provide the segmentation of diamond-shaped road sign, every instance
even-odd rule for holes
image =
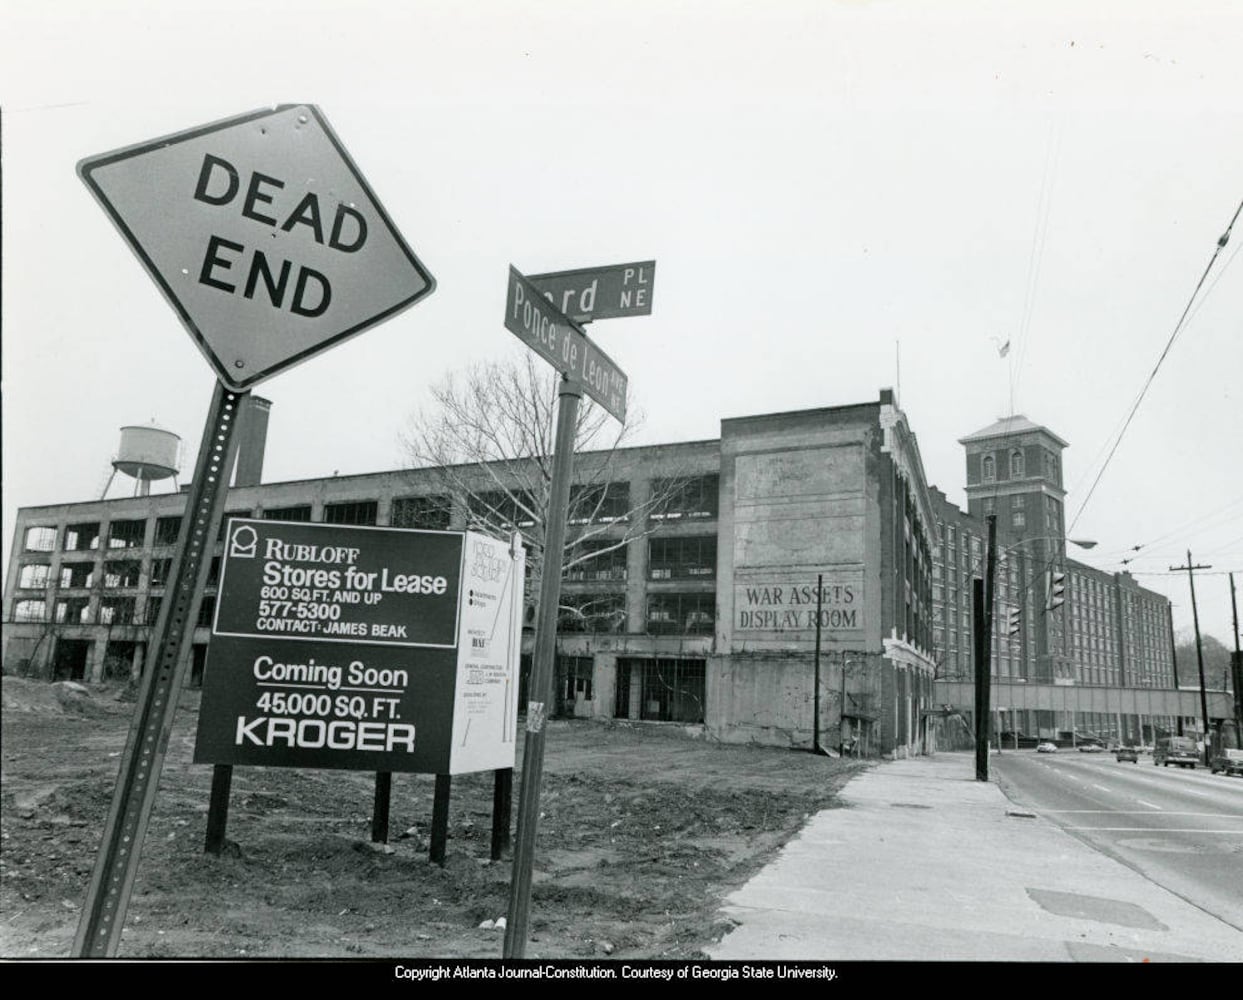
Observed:
[[[224,384],[242,390],[396,314],[433,291],[436,283],[400,235],[317,106],[285,105],[246,114],[83,160],[77,170],[176,311]]]

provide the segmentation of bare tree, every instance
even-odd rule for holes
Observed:
[[[526,600],[529,608],[537,603],[544,559],[545,521],[550,497],[559,375],[528,351],[514,360],[480,363],[450,375],[431,389],[432,402],[412,417],[401,440],[411,466],[432,476],[443,503],[466,512],[467,526],[503,538],[518,529],[527,549],[527,565],[531,574]],[[657,531],[664,521],[657,516],[687,487],[688,477],[679,473],[653,480],[650,494],[636,503],[612,481],[618,473],[618,451],[632,438],[642,415],[631,415],[623,425],[585,396],[578,410],[563,573],[573,579],[591,564],[601,565],[635,539]],[[617,619],[617,610],[563,600],[561,613],[584,621],[599,616]]]

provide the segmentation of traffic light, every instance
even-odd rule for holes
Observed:
[[[1047,591],[1048,595],[1046,607],[1050,612],[1065,603],[1065,572],[1049,571]]]
[[[1007,635],[1012,636],[1017,635],[1021,630],[1022,626],[1021,619],[1022,617],[1021,608],[1017,606],[1009,606],[1007,610]]]

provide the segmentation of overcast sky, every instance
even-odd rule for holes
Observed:
[[[1017,411],[1070,441],[1064,462],[1070,535],[1100,542],[1083,560],[1115,572],[1129,555],[1142,583],[1171,596],[1178,629],[1192,624],[1186,577],[1168,574],[1187,552],[1214,569],[1196,578],[1202,628],[1231,645],[1229,569],[1243,588],[1243,219],[1209,272],[1191,311],[1086,507],[1088,491],[1243,198],[1243,4],[1221,2],[677,2],[673,0],[400,3],[323,0],[223,2],[7,0],[0,8],[0,136],[3,140],[3,539],[7,562],[16,507],[99,497],[124,425],[156,422],[184,437],[188,478],[213,386],[209,366],[73,170],[81,158],[280,102],[318,104],[438,287],[430,297],[386,323],[257,387],[272,402],[266,481],[394,469],[404,464],[397,433],[433,383],[466,364],[523,349],[502,325],[507,266],[530,273],[655,258],[652,316],[594,323],[590,333],[628,373],[643,444],[718,437],[722,417],[871,401],[893,385],[919,439],[928,479],[963,504],[964,457],[957,439]]]

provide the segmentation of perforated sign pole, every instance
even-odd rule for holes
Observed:
[[[228,477],[237,446],[236,427],[241,406],[249,393],[229,390],[217,381],[189,491],[174,560],[171,586],[163,603],[145,665],[141,689],[73,947],[74,957],[115,957],[119,944],[125,915],[157,789],[193,637],[197,600],[205,585],[210,559],[222,518]]]
[[[527,941],[533,859],[539,814],[539,793],[544,757],[544,726],[552,696],[555,643],[575,435],[581,388],[564,376],[560,384],[555,450],[548,511],[534,657],[530,686],[520,784],[519,812],[510,897],[503,952],[504,958],[523,958]]]

